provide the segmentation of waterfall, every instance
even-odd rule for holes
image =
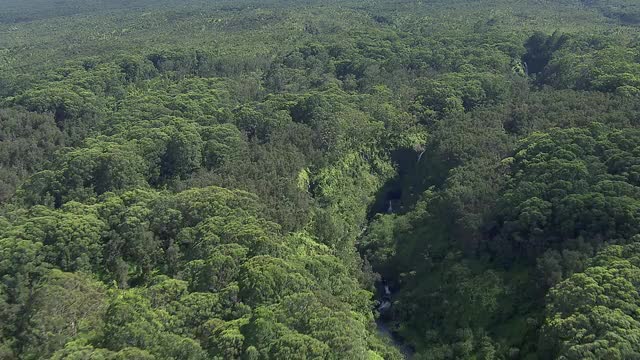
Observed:
[[[397,332],[396,327],[394,323],[393,304],[394,289],[390,286],[384,278],[381,278],[376,287],[376,297],[378,304],[377,309],[379,316],[376,320],[379,333],[390,340],[393,345],[400,351],[405,359],[412,359],[415,350],[401,338]]]

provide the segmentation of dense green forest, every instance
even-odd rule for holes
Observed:
[[[217,0],[0,0],[0,359],[126,359],[357,360],[640,359],[640,3],[636,0]]]

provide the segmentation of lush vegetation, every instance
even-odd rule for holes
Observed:
[[[640,5],[632,0],[528,0],[333,1],[183,1],[5,0],[0,18],[0,359],[401,359],[408,355],[416,359],[640,359]],[[390,309],[380,321],[376,305],[381,281],[392,289]],[[376,320],[392,330],[395,340],[376,327]]]

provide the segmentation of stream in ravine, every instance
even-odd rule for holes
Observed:
[[[414,351],[412,347],[404,342],[397,332],[393,330],[394,323],[393,314],[393,300],[394,292],[392,287],[383,279],[377,284],[376,298],[378,302],[377,310],[380,315],[376,321],[378,332],[382,335],[390,339],[394,346],[403,354],[405,359],[412,359]]]
[[[426,169],[430,167],[425,162],[427,149],[420,149],[405,149],[395,152],[392,156],[394,162],[397,166],[398,171],[397,176],[389,181],[381,188],[376,196],[376,200],[371,205],[369,212],[369,221],[375,218],[376,214],[384,213],[389,214],[402,213],[412,206],[417,197],[413,192],[420,193],[429,186],[437,184],[437,179],[430,175]],[[376,285],[376,295],[377,305],[376,310],[379,315],[376,321],[379,333],[390,340],[397,349],[404,355],[405,359],[412,359],[415,350],[408,344],[404,340],[396,330],[398,320],[395,315],[394,300],[397,294],[397,283],[392,279],[382,279]],[[406,189],[411,189],[411,193],[405,193]],[[367,230],[366,226],[363,233]]]

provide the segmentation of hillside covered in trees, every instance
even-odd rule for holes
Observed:
[[[269,360],[379,360],[640,359],[640,2],[633,0],[335,0],[139,0],[0,0],[0,359],[115,360]]]

